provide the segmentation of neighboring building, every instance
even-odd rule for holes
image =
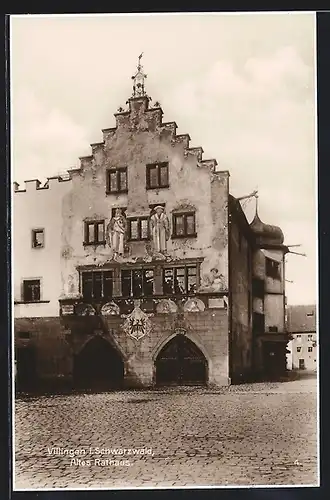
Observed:
[[[163,111],[157,102],[152,108],[144,89],[144,77],[140,61],[127,111],[119,107],[115,128],[103,129],[103,141],[92,145],[92,155],[81,158],[81,167],[69,172],[68,178],[50,178],[42,188],[39,181],[27,181],[24,191],[15,183],[14,202],[14,261],[15,339],[18,387],[27,387],[37,383],[65,383],[78,387],[142,387],[166,384],[206,384],[219,386],[260,376],[277,376],[285,371],[285,352],[288,339],[285,328],[284,256],[288,249],[283,243],[283,233],[279,228],[262,223],[257,213],[250,226],[238,201],[229,194],[229,172],[216,170],[216,159],[204,160],[202,147],[191,147],[189,134],[176,135],[176,122],[162,122]]]
[[[316,305],[297,305],[295,306],[288,306],[287,311],[287,331],[293,336],[288,345],[287,369],[315,371],[317,370],[317,347],[316,318]]]

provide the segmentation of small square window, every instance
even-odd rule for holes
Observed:
[[[173,214],[173,233],[172,238],[188,237],[195,237],[196,235],[195,212],[191,212],[189,213],[181,213]]]
[[[149,164],[146,167],[146,185],[147,189],[153,189],[164,188],[169,187],[168,164],[168,162],[161,162],[163,163]]]
[[[24,302],[36,302],[40,301],[40,281],[39,279],[33,280],[24,280],[23,283],[23,298]]]
[[[32,232],[32,247],[35,248],[43,248],[44,246],[44,229],[33,229]]]
[[[266,275],[271,278],[276,280],[280,280],[281,279],[280,268],[280,263],[272,259],[268,258],[266,258]]]
[[[301,347],[297,347],[297,352],[301,352]]]
[[[314,349],[310,346],[309,348],[308,346],[308,352],[312,352],[313,350]]]
[[[140,218],[128,219],[128,240],[133,241],[149,240],[149,226],[148,219],[144,217],[142,218],[143,217]]]
[[[88,222],[86,220],[85,225],[85,239],[84,244],[86,245],[90,245],[105,244],[105,236],[104,221],[94,221]]]

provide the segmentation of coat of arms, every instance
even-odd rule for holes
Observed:
[[[151,330],[151,323],[146,313],[141,310],[139,306],[135,306],[135,307],[131,314],[127,318],[124,323],[123,328],[126,333],[130,336],[136,340],[139,340],[149,333]]]

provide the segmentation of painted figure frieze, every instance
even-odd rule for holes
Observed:
[[[209,273],[204,275],[202,278],[202,283],[199,291],[206,292],[219,292],[226,291],[227,287],[225,278],[223,274],[219,272],[218,268],[212,268]]]
[[[178,307],[175,302],[170,299],[163,299],[161,300],[160,300],[156,307],[156,312],[159,313],[165,314],[176,313],[178,309]]]
[[[203,301],[197,298],[191,298],[186,301],[183,308],[185,312],[197,312],[204,311],[205,309],[205,305]]]
[[[120,313],[120,309],[118,305],[114,302],[109,302],[105,304],[104,304],[101,309],[101,314],[104,316],[110,316],[119,315]]]

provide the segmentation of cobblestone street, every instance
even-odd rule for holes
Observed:
[[[16,422],[15,445],[16,451],[15,474],[15,489],[60,488],[98,488],[191,486],[260,485],[286,484],[290,485],[317,484],[317,400],[316,377],[288,382],[232,386],[218,391],[199,388],[168,389],[163,391],[134,391],[16,399],[15,416]],[[70,450],[76,454],[73,458],[67,454]],[[116,458],[112,453],[120,453]]]

